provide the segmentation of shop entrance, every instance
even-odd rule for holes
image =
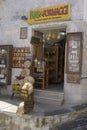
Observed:
[[[63,91],[64,85],[64,75],[65,57],[65,53],[66,35],[66,29],[64,28],[60,29],[56,29],[46,30],[48,29],[42,30],[34,30],[34,34],[31,40],[31,42],[33,45],[33,60],[32,75],[35,79],[35,88],[38,89],[45,89],[51,91]]]

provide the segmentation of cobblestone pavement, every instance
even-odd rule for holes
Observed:
[[[86,115],[84,116],[83,116],[80,118],[73,121],[68,122],[63,124],[60,126],[56,126],[55,130],[87,130],[87,115]]]

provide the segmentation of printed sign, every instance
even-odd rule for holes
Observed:
[[[80,41],[76,41],[75,39],[71,39],[70,42],[68,52],[69,53],[68,58],[68,71],[71,72],[75,72],[79,73],[80,69],[79,71],[80,67],[79,66],[80,60],[79,56],[80,52]],[[78,40],[79,40],[79,39],[78,38]]]
[[[82,54],[82,33],[71,33],[67,35],[67,63],[66,67],[67,77],[67,81],[70,82],[74,82],[75,84],[76,80],[78,83],[80,79],[81,69]]]
[[[65,4],[67,5],[55,6],[47,8],[43,8],[35,10],[31,10],[29,13],[28,22],[30,24],[41,22],[49,21],[60,20],[66,20],[70,18],[70,5],[69,4]]]

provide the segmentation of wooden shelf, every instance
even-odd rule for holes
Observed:
[[[43,89],[48,87],[48,69],[44,67],[39,67],[39,68],[34,66],[32,68],[32,75],[35,79],[35,86],[39,86]],[[38,72],[39,70],[38,69],[40,68],[40,72]],[[42,68],[42,72],[41,69]]]
[[[44,50],[44,54],[46,65],[49,69],[48,70],[48,78],[50,83],[50,78],[52,83],[52,78],[54,82],[55,81],[56,82],[58,78],[58,52],[59,46],[57,45],[53,45],[55,46],[45,48]]]

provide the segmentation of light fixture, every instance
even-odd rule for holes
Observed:
[[[61,37],[60,33],[58,33],[57,37],[58,41]]]
[[[46,39],[49,41],[51,37],[51,32],[50,32],[46,35]]]
[[[65,35],[66,34],[65,31],[61,31],[60,33],[61,35]]]
[[[56,39],[56,33],[54,31],[52,34],[52,39]]]

